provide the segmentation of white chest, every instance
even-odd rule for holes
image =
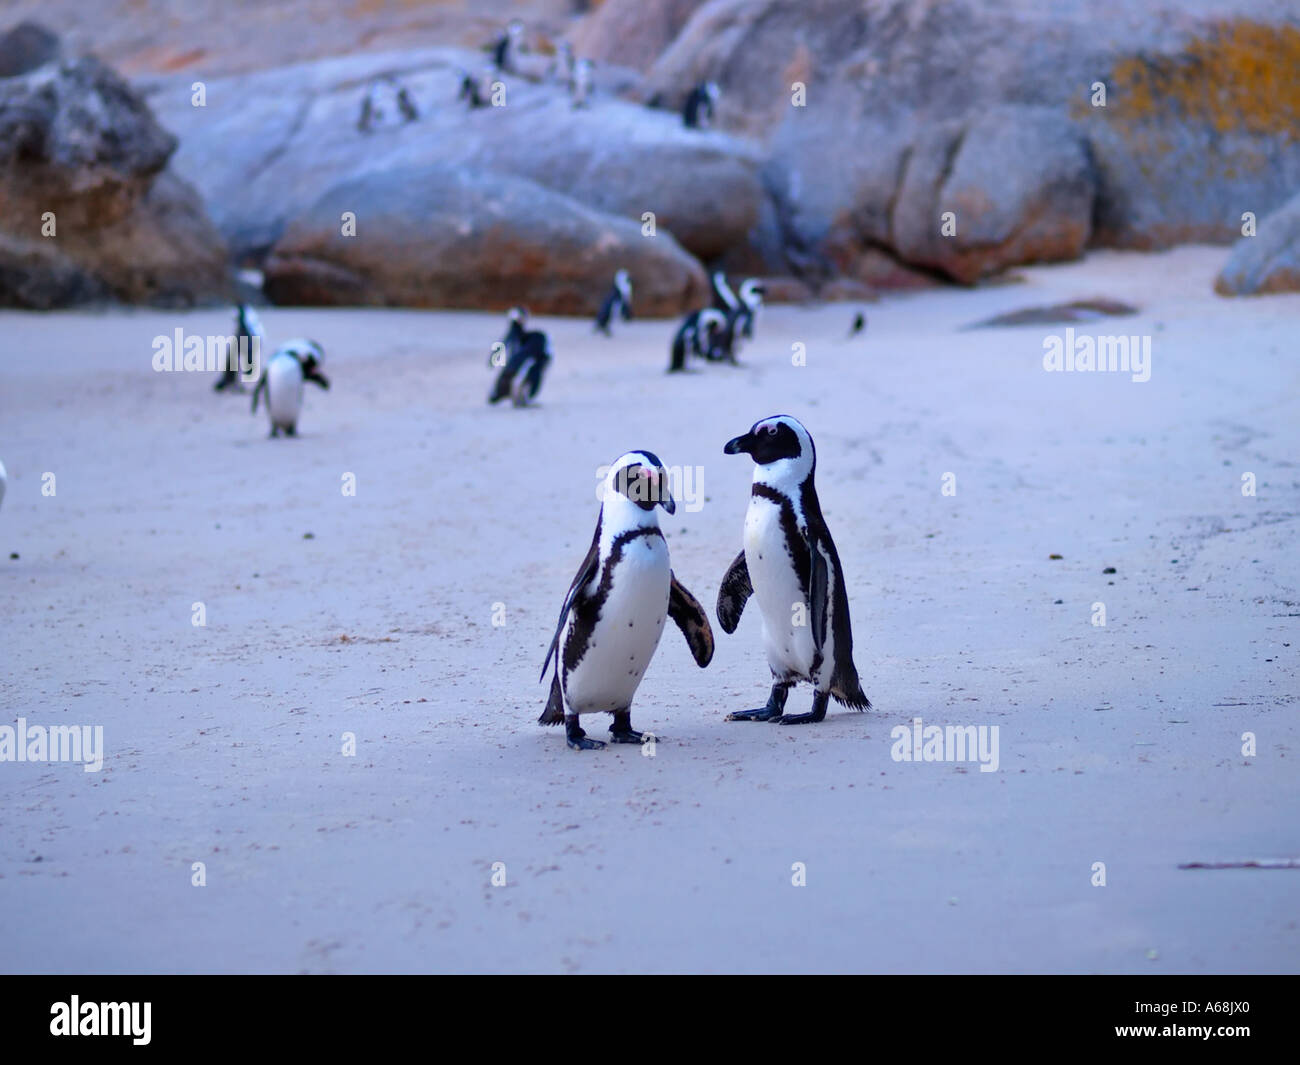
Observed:
[[[753,590],[763,619],[764,640],[771,668],[777,673],[791,671],[806,676],[814,662],[815,648],[810,619],[809,603],[788,548],[786,532],[781,522],[781,507],[773,501],[755,495],[751,501],[746,517],[744,542],[747,565]]]
[[[304,381],[301,367],[297,360],[289,356],[280,356],[272,359],[267,368],[267,401],[270,418],[273,425],[279,428],[291,428],[295,426],[301,409]]]

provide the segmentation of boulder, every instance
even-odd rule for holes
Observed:
[[[501,77],[503,106],[472,109],[456,100],[461,70],[480,71],[483,56],[454,49],[428,49],[417,52],[353,56],[207,82],[206,107],[192,106],[190,77],[157,78],[146,83],[152,105],[182,141],[174,165],[198,187],[213,209],[219,226],[240,257],[261,254],[280,239],[290,215],[340,182],[366,174],[453,166],[524,177],[602,211],[640,222],[647,213],[693,255],[708,261],[743,241],[760,222],[765,195],[754,145],[727,134],[684,130],[678,117],[598,93],[590,107],[575,109],[559,82]],[[393,74],[408,90],[420,117],[363,133],[357,123],[367,84],[382,74]]]
[[[433,167],[377,171],[344,180],[326,192],[314,205],[291,220],[265,264],[265,290],[274,303],[299,304],[505,309],[519,303],[540,314],[593,315],[617,269],[626,267],[634,283],[634,310],[638,317],[673,316],[707,301],[708,283],[701,267],[666,231],[645,237],[639,224],[594,209],[526,179],[461,168]],[[340,218],[349,210],[356,215],[355,235],[343,236]]]
[[[603,63],[629,67],[642,72],[648,69],[675,38],[684,25],[705,0],[658,0],[654,3],[643,0],[606,0],[574,28],[569,37],[576,54]]]
[[[227,290],[225,246],[193,190],[165,169],[176,142],[155,120],[141,98],[107,66],[90,56],[42,66],[24,75],[0,80],[0,305],[45,309],[104,298],[179,305],[222,298]]]
[[[1300,194],[1276,211],[1257,221],[1255,236],[1242,236],[1233,248],[1224,267],[1215,282],[1215,292],[1225,296],[1252,295],[1286,292],[1300,292]]]
[[[882,248],[907,264],[969,280],[1016,262],[1069,257],[1088,245],[1155,249],[1184,241],[1229,241],[1239,233],[1241,209],[1273,210],[1300,185],[1300,139],[1294,134],[1300,109],[1300,29],[1273,0],[1207,0],[1194,6],[1163,0],[1137,8],[1123,0],[1043,5],[1007,0],[714,0],[699,7],[645,76],[644,96],[671,99],[705,77],[720,82],[719,124],[764,144],[764,172],[799,272],[860,274],[859,257]],[[970,243],[935,244],[937,198],[959,193],[967,207],[988,204],[988,223],[971,218]],[[1041,160],[1067,184],[1058,196],[1041,173]]]
[[[62,52],[58,36],[42,25],[32,22],[21,22],[0,36],[0,78],[7,78],[25,74],[57,59]]]

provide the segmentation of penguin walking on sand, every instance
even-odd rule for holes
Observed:
[[[863,332],[866,326],[866,317],[864,313],[859,310],[855,315],[847,340]]]
[[[675,513],[666,470],[655,454],[644,450],[625,453],[610,467],[603,483],[603,500],[591,546],[567,593],[539,680],[543,680],[554,658],[555,667],[548,700],[538,723],[549,725],[565,724],[568,747],[579,750],[603,748],[605,743],[587,738],[580,724],[581,714],[612,713],[612,742],[642,744],[644,735],[632,729],[630,710],[632,699],[659,643],[667,616],[678,625],[697,664],[702,668],[710,663],[715,645],[708,618],[698,601],[678,582],[671,569],[668,547],[659,524],[657,507]]]
[[[687,354],[698,356],[710,361],[726,361],[735,364],[734,341],[734,319],[711,307],[690,313],[681,323],[675,335],[671,346],[670,373],[686,371]]]
[[[599,308],[595,321],[596,330],[607,336],[611,335],[610,324],[616,310],[625,322],[632,319],[632,285],[627,269],[619,269],[615,274],[612,286]]]
[[[265,333],[258,315],[251,305],[245,303],[237,305],[234,343],[227,345],[225,368],[219,379],[214,385],[214,391],[222,391],[228,388],[240,389],[240,354],[244,351],[254,351],[254,344],[260,358],[260,345],[265,341]]]
[[[757,595],[769,665],[774,681],[765,707],[728,714],[727,721],[778,721],[784,725],[822,721],[830,698],[858,711],[872,708],[861,688],[852,657],[852,637],[847,590],[839,557],[823,517],[814,484],[816,454],[811,436],[797,419],[782,415],[763,419],[724,446],[725,454],[749,454],[756,465],[744,530],[744,548],[723,577],[717,601],[717,617],[725,633],[734,633],[750,594]],[[802,679],[815,686],[811,713],[783,716],[789,688]]]
[[[695,86],[687,96],[682,111],[684,126],[691,129],[706,129],[712,124],[716,104],[720,95],[718,85],[711,81],[705,81]]]
[[[487,401],[493,405],[510,395],[514,407],[526,407],[539,393],[544,375],[553,358],[548,336],[544,332],[526,329],[527,312],[520,308],[512,308],[509,314],[510,324],[503,340],[504,362]]]
[[[313,340],[295,339],[285,343],[267,361],[252,395],[252,411],[256,413],[260,395],[264,390],[271,425],[270,438],[276,438],[282,430],[286,436],[296,436],[298,418],[301,410],[304,384],[308,380],[324,389],[329,390],[329,381],[320,370],[324,357],[323,348]]]

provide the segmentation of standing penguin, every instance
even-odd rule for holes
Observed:
[[[238,304],[237,309],[234,344],[227,344],[225,369],[214,386],[215,392],[231,388],[240,389],[240,357],[242,352],[251,350],[257,344],[257,357],[260,357],[260,346],[264,341],[265,335],[259,316],[250,304]]]
[[[822,721],[830,697],[856,710],[871,709],[852,659],[852,637],[847,591],[839,557],[822,514],[814,485],[816,457],[813,441],[804,426],[793,417],[780,415],[758,421],[749,432],[726,443],[725,454],[749,453],[756,465],[744,530],[744,548],[723,577],[717,603],[717,617],[725,633],[734,633],[749,595],[758,596],[768,661],[774,680],[766,707],[728,714],[727,721],[755,720],[797,724]],[[814,684],[812,712],[788,717],[782,715],[790,686],[802,679]]]
[[[741,303],[739,299],[731,288],[723,271],[716,271],[710,275],[710,286],[713,299],[712,308],[724,314],[729,315],[741,309]]]
[[[681,630],[699,667],[710,663],[714,646],[711,628],[703,608],[672,574],[667,544],[659,525],[657,507],[676,512],[668,487],[668,474],[655,454],[643,450],[625,453],[611,466],[605,478],[601,511],[590,548],[567,593],[539,680],[544,679],[554,657],[555,669],[547,704],[538,722],[547,725],[565,724],[568,746],[580,750],[603,748],[604,742],[588,739],[580,724],[580,714],[607,712],[614,716],[610,732],[614,743],[641,743],[645,737],[631,728],[630,704],[660,640],[666,617],[671,617]]]
[[[715,82],[705,81],[694,87],[688,95],[683,106],[683,120],[686,128],[697,129],[706,129],[712,124],[715,106],[719,96],[719,88]]]
[[[624,321],[629,321],[632,316],[631,302],[632,298],[632,286],[627,269],[619,269],[615,274],[612,287],[599,308],[595,321],[596,329],[607,336],[611,335],[610,325],[613,314],[617,310]]]
[[[594,66],[592,59],[582,58],[573,62],[570,76],[568,80],[568,88],[572,107],[576,109],[588,107],[593,90]]]
[[[736,312],[740,335],[748,339],[752,339],[755,320],[762,303],[766,291],[762,282],[755,278],[749,278],[741,284],[738,294],[739,305]]]
[[[296,339],[287,342],[276,351],[267,362],[253,393],[251,410],[256,413],[260,393],[265,390],[267,399],[266,404],[271,424],[270,438],[276,438],[282,430],[287,436],[297,436],[296,425],[301,408],[304,382],[311,381],[327,391],[330,383],[320,370],[324,356],[322,347],[314,341],[306,339]]]
[[[498,70],[505,73],[513,73],[515,69],[515,60],[521,44],[524,32],[524,25],[522,21],[516,19],[511,21],[502,37],[498,39],[492,50],[493,62]]]

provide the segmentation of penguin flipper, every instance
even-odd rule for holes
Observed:
[[[598,521],[591,546],[582,564],[569,589],[561,609],[556,629],[539,676],[539,684],[551,664],[552,657],[556,658],[558,675],[559,654],[559,645],[565,622],[574,603],[583,588],[595,577],[599,567],[600,554],[599,549],[601,527]]]
[[[253,413],[256,413],[258,405],[259,395],[266,387],[267,377],[264,370],[254,389],[252,397],[252,405],[251,409]]]
[[[681,631],[696,662],[702,669],[710,663],[714,650],[714,639],[706,613],[700,604],[670,571],[670,594],[668,612]]]
[[[559,725],[564,723],[565,716],[563,702],[563,696],[557,669],[553,680],[546,706],[542,714],[538,719],[538,723],[546,725]]]
[[[810,619],[815,649],[820,652],[825,642],[828,612],[827,608],[829,591],[829,566],[826,558],[818,548],[817,540],[810,535],[809,549],[810,555],[810,578],[809,597]]]
[[[716,612],[720,624],[725,632],[730,634],[735,632],[746,603],[753,591],[744,551],[742,550],[725,574],[720,587],[717,603]]]

